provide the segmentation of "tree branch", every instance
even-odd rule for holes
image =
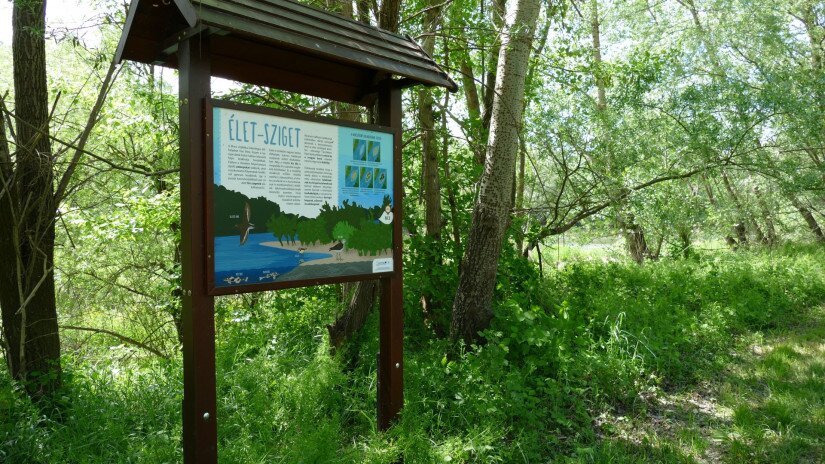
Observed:
[[[135,346],[150,352],[164,359],[169,359],[169,357],[157,349],[135,339],[109,330],[105,329],[68,325],[61,325],[60,328],[65,329],[83,331],[108,335],[113,337],[121,341]]]

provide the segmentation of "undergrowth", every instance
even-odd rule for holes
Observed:
[[[375,430],[375,354],[377,350],[377,315],[355,339],[332,357],[328,352],[325,327],[339,306],[335,287],[284,292],[250,308],[242,298],[220,299],[217,314],[218,418],[221,461],[229,463],[310,462],[352,463],[431,462],[544,462],[556,460],[598,462],[636,455],[641,460],[684,460],[669,447],[627,443],[601,444],[594,419],[604,411],[643,411],[650,394],[687,388],[718,373],[729,359],[732,342],[742,335],[766,330],[803,316],[806,310],[825,301],[825,252],[821,248],[789,247],[769,252],[725,253],[643,265],[579,260],[540,275],[536,267],[512,256],[504,258],[499,278],[494,320],[482,346],[461,347],[456,356],[446,340],[436,337],[419,315],[418,292],[428,281],[415,271],[406,281],[405,408],[397,425],[385,435]],[[149,463],[180,462],[181,363],[179,356],[168,361],[142,358],[125,346],[68,355],[64,359],[66,386],[62,396],[66,405],[58,418],[39,412],[4,371],[0,376],[0,461],[11,463]],[[455,274],[437,275],[444,302]]]

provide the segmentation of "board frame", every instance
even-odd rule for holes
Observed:
[[[233,295],[264,291],[268,291],[370,280],[393,277],[398,271],[400,264],[402,243],[395,243],[401,235],[401,219],[393,221],[393,242],[392,247],[393,271],[320,278],[261,283],[220,287],[215,285],[215,243],[213,211],[214,171],[214,130],[213,109],[217,108],[249,112],[335,126],[339,126],[385,133],[393,137],[393,184],[391,188],[393,195],[393,205],[398,204],[400,199],[396,198],[397,193],[402,191],[400,171],[401,166],[400,151],[394,148],[400,143],[397,131],[391,127],[343,120],[271,108],[216,99],[207,99],[204,103],[205,122],[204,127],[204,184],[205,250],[206,266],[205,273],[207,294],[211,296]]]

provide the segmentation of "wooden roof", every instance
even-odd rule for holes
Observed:
[[[177,68],[177,46],[180,41],[195,34],[209,34],[212,75],[351,103],[363,103],[366,97],[373,93],[376,83],[393,76],[400,76],[405,86],[419,84],[444,87],[454,92],[458,86],[421,48],[411,37],[396,34],[288,0],[132,0],[125,26],[114,61],[129,60]]]

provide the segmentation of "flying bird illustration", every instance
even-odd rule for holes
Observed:
[[[250,223],[251,217],[251,210],[250,206],[247,201],[245,204],[243,215],[242,213],[241,223],[235,225],[235,227],[240,233],[240,245],[243,246],[247,241],[251,230],[254,229],[254,224]]]

